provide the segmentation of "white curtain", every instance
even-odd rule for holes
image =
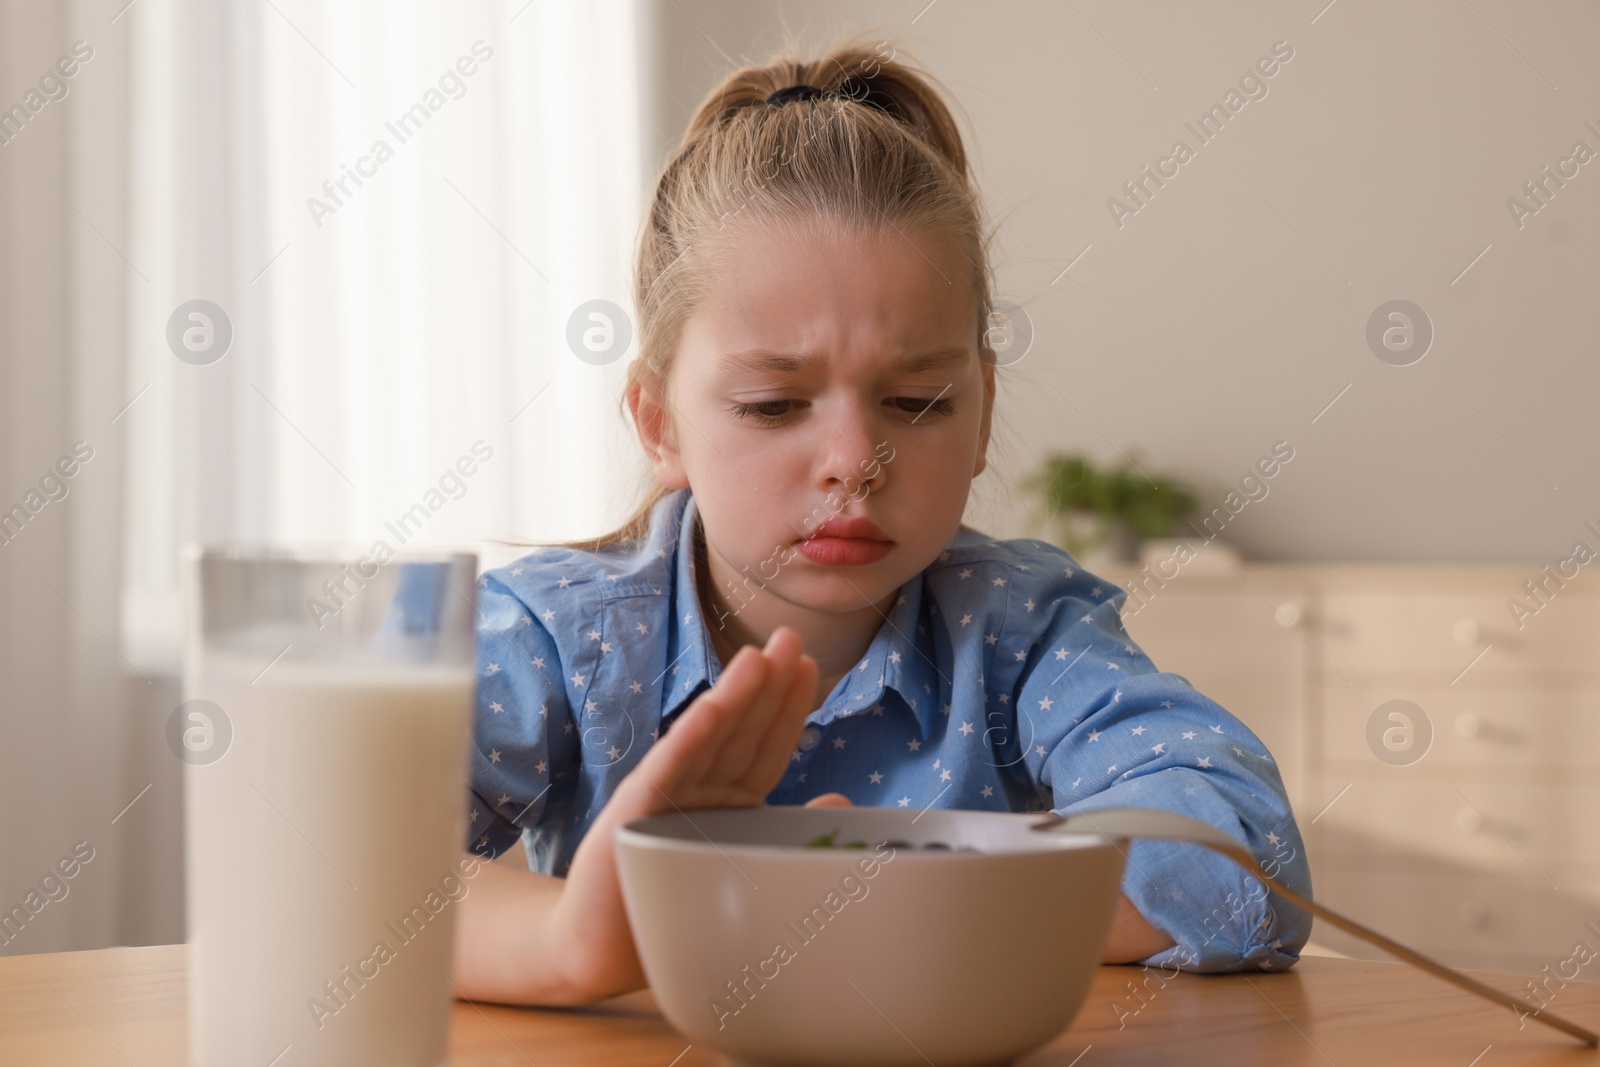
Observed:
[[[135,311],[133,366],[153,383],[128,417],[141,461],[133,483],[129,602],[146,634],[174,633],[175,546],[188,539],[265,538],[371,543],[375,539],[476,544],[490,563],[506,556],[488,541],[572,537],[596,532],[631,510],[641,468],[616,405],[628,352],[605,366],[579,360],[566,343],[568,317],[590,299],[630,307],[629,270],[643,196],[635,6],[627,1],[485,3],[144,0],[135,11],[140,31],[135,176],[139,247],[161,277]],[[169,354],[164,328],[174,307],[191,298],[216,302],[232,321],[232,347],[217,363],[192,367]],[[470,477],[451,472],[478,445]]]
[[[9,909],[80,838],[99,850],[61,903],[50,903],[1,954],[181,938],[181,775],[162,733],[179,696],[179,552],[185,542],[243,539],[472,545],[487,566],[517,553],[489,541],[575,537],[602,531],[633,509],[645,470],[616,404],[631,346],[603,365],[578,358],[567,344],[568,319],[590,300],[631,308],[629,276],[646,181],[639,102],[641,12],[628,0],[434,3],[423,0],[152,0],[55,4],[0,0],[0,96],[36,80],[81,37],[95,49],[61,101],[50,101],[0,153],[0,507],[10,507],[80,438],[95,449],[61,501],[49,501],[0,552],[0,910]],[[214,348],[170,343],[175,311],[179,331],[209,329]]]
[[[128,755],[135,743],[129,696],[145,699],[158,688],[125,655],[118,627],[124,470],[129,466],[118,413],[131,394],[125,379],[126,309],[131,291],[146,284],[128,253],[125,189],[128,60],[125,27],[97,4],[0,0],[0,108],[5,109],[0,148],[0,955],[94,947],[119,937],[124,900],[119,888],[154,808],[134,783]]]

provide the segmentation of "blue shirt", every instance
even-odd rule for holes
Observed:
[[[796,805],[825,792],[841,792],[857,805],[1068,813],[1124,805],[1170,809],[1207,821],[1250,847],[1265,871],[1308,896],[1310,880],[1301,839],[1275,762],[1249,728],[1178,675],[1159,671],[1125,634],[1119,614],[1125,591],[1084,571],[1066,551],[1037,539],[998,540],[962,527],[935,561],[905,584],[862,659],[813,713],[769,804]],[[648,537],[596,553],[547,546],[479,578],[478,684],[466,844],[481,854],[498,855],[523,836],[535,870],[563,877],[583,836],[618,784],[683,710],[716,681],[722,667],[702,618],[695,577],[696,506],[691,489],[681,489],[655,504]],[[1199,971],[1286,968],[1309,936],[1311,919],[1224,857],[1187,842],[1134,841],[1129,848],[1122,889],[1141,913],[1178,942],[1145,962]]]

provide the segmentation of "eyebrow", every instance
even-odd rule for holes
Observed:
[[[724,372],[755,371],[767,371],[787,374],[801,372],[821,361],[819,356],[801,355],[760,350],[724,354],[718,364]],[[911,373],[940,368],[971,355],[966,348],[945,348],[906,355],[895,361],[891,369],[898,373]]]

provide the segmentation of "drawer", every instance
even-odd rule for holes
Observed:
[[[1384,768],[1387,778],[1357,779],[1319,818],[1316,810],[1300,823],[1309,832],[1308,851],[1324,860],[1337,857],[1360,862],[1376,849],[1457,863],[1468,869],[1550,879],[1558,885],[1575,877],[1589,878],[1600,872],[1600,821],[1593,816],[1600,807],[1600,785],[1526,785],[1404,780],[1408,768]],[[1325,784],[1331,796],[1344,786]]]
[[[1414,873],[1395,873],[1358,864],[1313,862],[1313,877],[1317,900],[1417,950],[1455,966],[1488,968],[1532,975],[1548,964],[1556,971],[1568,960],[1577,941],[1594,947],[1597,934],[1585,924],[1600,910],[1600,886],[1586,885],[1557,892],[1541,879],[1489,874],[1474,874],[1444,869]],[[1343,934],[1329,924],[1317,922],[1313,937],[1343,951],[1366,958],[1390,958],[1381,949]],[[1577,981],[1600,981],[1600,958],[1580,967],[1568,964],[1567,973],[1578,970]]]
[[[1524,596],[1521,589],[1508,583],[1503,590],[1485,591],[1479,583],[1472,591],[1410,590],[1332,590],[1322,594],[1318,629],[1320,647],[1333,668],[1323,665],[1324,677],[1340,681],[1358,671],[1419,671],[1440,675],[1447,684],[1471,664],[1463,679],[1477,679],[1502,673],[1600,673],[1600,599],[1573,591],[1582,575],[1530,617],[1522,617],[1520,626],[1507,605],[1508,598]]]
[[[1431,745],[1417,762],[1428,766],[1516,768],[1540,770],[1548,768],[1594,769],[1596,782],[1600,782],[1600,689],[1545,690],[1476,688],[1339,686],[1324,690],[1320,753],[1327,759],[1380,763],[1369,746],[1368,724],[1376,709],[1393,699],[1407,700],[1420,708],[1432,733]]]

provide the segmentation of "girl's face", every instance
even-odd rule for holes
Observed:
[[[781,599],[812,610],[849,611],[875,605],[936,558],[960,525],[972,479],[984,469],[994,389],[993,364],[980,361],[976,302],[970,291],[970,268],[952,251],[917,231],[848,236],[830,227],[748,228],[725,235],[724,258],[701,309],[685,324],[670,381],[666,437],[645,433],[658,478],[671,489],[691,486],[702,517],[715,587],[731,611],[743,606],[726,588],[729,579],[761,598],[760,581]],[[869,519],[886,543],[819,541],[798,547],[825,519]]]

